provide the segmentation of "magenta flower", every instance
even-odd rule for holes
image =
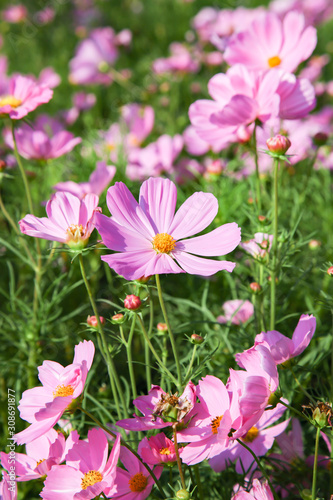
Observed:
[[[27,481],[40,478],[48,474],[52,467],[59,464],[64,461],[67,453],[72,446],[78,441],[79,437],[77,431],[73,431],[66,441],[63,433],[59,433],[51,429],[38,438],[30,442],[26,446],[26,454],[16,453],[15,458],[15,474],[18,476],[17,481]],[[10,472],[11,457],[7,454],[1,452],[1,465]]]
[[[88,441],[81,440],[74,444],[67,454],[66,459],[66,465],[55,465],[48,474],[44,484],[44,488],[41,493],[41,497],[47,500],[58,500],[60,496],[62,500],[85,500],[92,499],[99,496],[102,492],[113,490],[116,473],[116,467],[120,450],[120,435],[118,435],[114,444],[108,460],[108,441],[103,429],[92,429],[88,431]]]
[[[107,247],[120,253],[101,257],[118,273],[131,280],[154,274],[187,272],[204,276],[209,276],[221,270],[233,271],[235,264],[228,261],[218,261],[194,256],[195,253],[206,257],[224,255],[234,249],[240,243],[240,229],[236,223],[225,224],[205,235],[189,239],[187,237],[201,231],[211,223],[218,210],[218,201],[212,194],[200,192],[193,194],[179,209],[175,214],[177,191],[175,184],[168,179],[151,178],[142,184],[140,191],[140,203],[136,201],[124,183],[117,183],[107,191],[107,206],[113,215],[110,219],[100,214],[96,214],[96,225]]]
[[[234,35],[229,41],[224,56],[226,61],[231,65],[239,63],[246,65],[249,69],[258,71],[276,67],[281,68],[288,72],[293,72],[301,62],[307,59],[312,53],[317,43],[316,29],[311,26],[304,29],[304,16],[297,12],[292,11],[287,14],[282,22],[275,13],[270,12],[258,16],[247,30]]]
[[[0,95],[0,114],[8,114],[11,119],[20,119],[27,115],[31,111],[35,110],[41,104],[49,102],[54,92],[46,86],[37,84],[33,79],[19,75],[12,77],[9,81],[7,90],[5,95]]]
[[[272,426],[283,414],[287,408],[280,404],[275,408],[264,412],[256,424],[249,429],[240,439],[254,452],[257,457],[264,456],[273,445],[276,436],[280,435],[284,431],[288,425],[289,419],[279,424]],[[242,474],[244,470],[247,473],[258,466],[252,456],[241,444],[235,442],[228,451],[228,459],[237,460],[236,467],[236,473]],[[225,469],[228,463],[225,459],[224,452],[210,460],[209,464],[215,472],[219,472]],[[284,402],[289,403],[285,399]]]
[[[145,106],[135,103],[131,103],[122,107],[121,111],[121,115],[126,125],[129,132],[126,138],[126,143],[129,148],[134,147],[138,147],[152,131],[154,124],[154,109],[150,106]]]
[[[31,236],[68,244],[72,248],[81,249],[85,246],[94,228],[94,215],[100,210],[98,206],[98,196],[94,194],[87,194],[83,200],[82,200],[70,193],[64,192],[58,192],[53,195],[51,199],[47,202],[46,211],[48,217],[38,218],[36,216],[29,214],[19,221],[20,228],[22,233]]]
[[[77,183],[72,181],[61,182],[52,187],[57,191],[66,192],[71,193],[82,200],[88,194],[94,194],[100,196],[104,190],[111,182],[116,172],[116,166],[107,166],[105,162],[97,162],[95,171],[90,175],[88,182]]]
[[[16,5],[12,5],[3,10],[2,15],[3,20],[9,23],[13,23],[14,24],[22,22],[27,18],[28,12],[26,7],[22,4],[18,4]]]
[[[242,489],[232,497],[232,500],[274,500],[273,494],[267,482],[260,483],[258,479],[253,479],[253,487],[250,494]]]
[[[75,138],[73,134],[63,129],[60,122],[46,115],[40,115],[32,126],[23,124],[15,130],[15,136],[17,143],[18,153],[25,158],[39,160],[48,160],[56,158],[68,153],[78,144],[83,140],[80,138]],[[11,131],[7,129],[5,136],[6,143],[11,149],[15,149]]]
[[[187,47],[180,43],[175,42],[170,45],[171,56],[167,58],[160,58],[155,60],[153,64],[153,71],[157,74],[171,73],[175,72],[186,73],[195,73],[199,71],[200,66],[196,57],[191,53]]]
[[[263,332],[257,335],[255,339],[255,348],[261,344],[266,345],[269,349],[274,359],[276,364],[280,364],[302,353],[309,344],[314,334],[316,327],[316,318],[312,315],[301,315],[300,319],[296,327],[291,339],[276,331]]]
[[[111,498],[120,498],[124,500],[143,500],[148,497],[154,485],[154,482],[147,470],[142,464],[130,451],[123,447],[121,447],[120,455],[120,459],[124,466],[125,470],[121,468],[117,467],[117,470],[115,482],[115,487],[109,492],[105,494]],[[158,466],[154,469],[154,473],[157,479],[160,478],[163,468]]]
[[[132,414],[134,418],[119,420],[116,425],[127,430],[131,430],[138,431],[163,428],[171,425],[176,421],[182,421],[192,409],[196,399],[196,393],[194,384],[190,381],[185,388],[181,396],[176,397],[165,392],[158,386],[153,386],[147,396],[140,396],[133,401],[134,407],[135,405],[144,416],[139,418],[136,414]]]
[[[254,239],[240,243],[241,247],[250,254],[256,259],[265,259],[270,250],[272,245],[273,235],[258,232],[254,234]]]
[[[15,478],[14,480],[12,474],[7,474],[7,472],[3,470],[2,475],[2,479],[0,483],[0,499],[3,500],[17,500],[17,486]]]
[[[150,438],[145,437],[138,445],[138,452],[141,457],[143,461],[150,465],[163,465],[172,462],[176,462],[176,456],[174,442],[168,439],[164,433],[160,433]],[[184,448],[179,448],[179,452],[180,454]]]
[[[75,346],[75,352],[73,363],[65,367],[58,363],[51,361],[44,361],[42,366],[38,368],[39,374],[38,376],[43,386],[26,390],[23,394],[19,405],[20,415],[22,419],[27,421],[32,424],[26,429],[14,436],[17,444],[25,444],[38,438],[48,431],[54,426],[71,403],[82,394],[84,387],[87,375],[92,363],[95,350],[93,342],[89,341],[84,341]]]
[[[218,316],[217,321],[220,323],[226,323],[231,322],[231,324],[238,325],[247,321],[253,316],[254,312],[254,308],[252,303],[247,300],[231,300],[224,303],[222,307],[224,311],[224,315]]]

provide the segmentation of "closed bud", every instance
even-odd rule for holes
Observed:
[[[252,282],[249,286],[252,292],[256,294],[256,293],[260,292],[261,288],[260,284],[256,282]]]
[[[148,282],[150,280],[151,276],[145,277],[147,276],[142,276],[142,277],[136,280],[138,282],[142,284],[144,284]]]
[[[1,159],[0,160],[0,172],[4,170],[5,170],[5,169],[7,165],[5,161]]]
[[[269,138],[266,142],[269,151],[278,155],[284,155],[291,145],[291,143],[287,136],[279,135]]]
[[[203,343],[204,342],[204,338],[201,336],[197,334],[192,334],[191,337],[191,342],[195,345],[199,345]]]
[[[157,326],[157,330],[161,332],[167,332],[168,329],[166,323],[158,323]]]
[[[308,245],[311,250],[314,250],[320,247],[321,246],[321,242],[317,240],[311,240]]]
[[[132,295],[127,295],[124,301],[124,307],[130,310],[137,310],[141,305],[141,301],[139,297],[135,295],[131,294]]]
[[[320,428],[324,428],[328,426],[328,417],[326,413],[321,411],[321,410],[318,406],[313,412],[313,418]]]
[[[333,275],[333,266],[330,266],[327,270],[327,274],[331,276]]]
[[[319,147],[324,145],[326,144],[328,139],[328,135],[326,133],[322,132],[318,132],[313,138],[313,142],[315,146]]]
[[[122,324],[125,320],[125,316],[123,314],[119,313],[112,316],[111,321],[114,324]]]
[[[177,491],[175,499],[176,498],[178,500],[190,500],[191,498],[191,494],[187,490],[183,489]]]
[[[87,318],[87,324],[95,328],[98,326],[98,321],[96,316],[90,316],[90,314]],[[100,316],[99,318],[102,325],[103,323],[104,325],[105,321],[104,317]]]
[[[212,175],[219,175],[222,173],[223,169],[223,165],[221,161],[217,159],[218,160],[215,160],[206,167],[206,172]]]
[[[265,223],[268,222],[266,217],[262,215],[259,215],[258,217],[258,221],[263,224],[267,224]]]

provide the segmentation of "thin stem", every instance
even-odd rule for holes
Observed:
[[[190,377],[191,372],[192,368],[195,358],[197,347],[196,343],[195,345],[194,343],[194,347],[193,349],[191,358],[190,363],[188,367],[187,372],[185,376],[185,383],[187,383],[187,382]]]
[[[317,475],[318,457],[319,441],[320,433],[320,429],[321,428],[317,427],[315,443],[315,451],[313,469],[312,489],[312,500],[316,500],[316,491]]]
[[[146,464],[130,445],[128,445],[121,437],[121,445],[127,448],[141,463],[146,469],[149,473],[153,479],[163,498],[166,498],[164,491],[151,468]],[[108,427],[104,426],[99,420],[95,418],[93,414],[84,409],[80,406],[79,409],[98,425],[99,427],[109,434],[115,439],[117,437],[115,433],[111,431]]]
[[[254,156],[256,172],[256,192],[257,204],[258,212],[260,215],[262,207],[261,200],[261,189],[260,180],[259,165],[258,161],[257,140],[256,135],[257,129],[257,125],[255,125],[253,134],[254,152]]]
[[[162,369],[167,373],[170,378],[174,383],[177,387],[177,381],[176,379],[168,369],[164,366],[162,361],[152,344],[149,338],[140,314],[136,314],[138,319],[143,333],[146,341],[149,346],[150,349],[156,360]]]
[[[306,396],[310,401],[316,405],[316,401],[314,399],[309,393],[302,385],[296,376],[291,366],[289,366],[289,368],[291,372],[294,379],[298,386],[301,390]]]
[[[259,459],[250,447],[249,447],[240,439],[236,439],[237,442],[242,446],[251,454],[258,466],[268,483],[273,495],[275,500],[279,500],[279,498],[276,493],[274,489],[267,473],[266,472]]]
[[[157,273],[155,276],[157,285],[158,295],[162,311],[164,319],[168,329],[168,332],[173,352],[176,365],[177,374],[178,382],[178,388],[181,393],[182,382],[181,369],[177,348],[173,334],[170,325],[163,297],[162,292],[159,275]]]
[[[271,287],[270,322],[270,330],[273,331],[275,327],[276,296],[276,287],[277,265],[277,250],[278,228],[278,183],[279,163],[279,159],[274,159],[274,170],[273,191],[272,195],[273,203],[273,236],[272,249],[273,263],[271,273]]]
[[[333,434],[331,431],[331,437],[330,442],[331,440],[330,465],[330,493],[332,496],[333,492]],[[333,402],[333,309],[331,310],[332,320],[332,335],[331,354],[331,402]]]
[[[283,405],[291,411],[295,413],[301,417],[301,418],[305,419],[309,422],[312,423],[310,419],[304,414],[295,408],[284,402],[280,399],[279,399],[278,403],[282,404]]]
[[[204,500],[204,496],[200,476],[198,464],[193,466],[196,479],[198,494],[199,492],[199,498],[200,500]]]
[[[132,352],[131,350],[133,337],[136,320],[135,314],[133,317],[129,335],[128,340],[125,344],[127,356],[128,366],[129,372],[132,391],[133,399],[137,399],[137,395],[135,377],[133,366]]]
[[[12,133],[14,149],[14,153],[23,181],[27,199],[28,203],[29,210],[31,214],[34,214],[33,206],[32,201],[29,185],[27,179],[21,160],[18,150],[15,135],[15,128],[14,121],[12,121]]]
[[[177,423],[176,423],[172,425],[173,430],[174,446],[175,450],[176,458],[179,472],[182,486],[183,489],[186,489],[185,478],[184,480],[184,475],[180,458],[177,440],[177,431],[176,429]]]
[[[146,375],[147,390],[148,392],[151,388],[151,375],[150,356],[150,352],[148,344],[145,342],[145,367]],[[150,288],[148,288],[149,298],[149,311],[150,309],[149,319],[148,338],[151,338],[152,333],[153,329],[154,319],[154,310],[152,296]]]
[[[162,361],[163,366],[166,366],[167,362],[168,354],[167,344],[167,340],[166,333],[163,337],[162,359]],[[165,379],[165,373],[166,372],[162,371],[161,376],[160,386],[163,387],[164,387]]]
[[[96,305],[86,274],[84,266],[82,254],[80,254],[79,258],[81,273],[85,284],[92,308],[96,317],[97,321],[97,327],[102,343],[103,348],[102,351],[102,355],[106,362],[113,396],[115,403],[119,421],[121,418],[121,413],[118,396],[117,389],[119,393],[123,407],[125,415],[127,418],[126,405],[123,394],[113,361],[108,348],[100,318]]]

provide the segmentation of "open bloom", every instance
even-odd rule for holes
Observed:
[[[20,119],[27,115],[31,111],[35,110],[41,104],[49,102],[53,95],[53,91],[45,85],[38,85],[33,79],[20,75],[16,75],[9,80],[7,89],[5,94],[0,95],[0,115],[4,114],[8,114],[11,119]]]
[[[95,350],[94,345],[92,341],[84,341],[75,346],[75,352],[73,363],[65,367],[58,363],[53,361],[44,361],[42,366],[38,368],[39,375],[38,376],[43,385],[35,388],[26,390],[23,394],[19,406],[20,415],[22,419],[27,421],[32,424],[26,429],[14,436],[17,444],[22,444],[27,443],[41,436],[48,431],[54,426],[71,403],[82,394],[88,372],[92,364]]]
[[[72,194],[65,192],[58,192],[53,195],[46,205],[46,210],[48,217],[38,218],[36,216],[29,214],[19,221],[20,228],[22,233],[27,235],[68,244],[73,248],[81,248],[85,246],[94,227],[94,214],[99,210],[98,203],[98,196],[94,194],[87,194],[85,198],[81,200]]]
[[[142,184],[140,191],[140,200],[138,204],[124,183],[117,183],[107,191],[107,204],[113,216],[109,218],[100,214],[96,214],[96,225],[107,247],[120,253],[101,257],[118,273],[131,280],[154,274],[187,272],[204,276],[209,276],[221,270],[233,271],[235,264],[231,262],[205,259],[192,254],[198,254],[205,257],[223,255],[233,250],[240,243],[240,229],[236,223],[225,224],[205,235],[189,239],[187,237],[201,231],[211,223],[218,211],[218,200],[210,193],[197,192],[184,202],[175,215],[177,192],[175,184],[168,179],[151,178]]]
[[[262,483],[257,479],[253,479],[253,487],[250,494],[244,490],[241,490],[232,497],[232,500],[274,500],[273,494],[267,482]]]
[[[60,498],[63,500],[87,500],[99,497],[102,492],[109,491],[113,488],[116,474],[116,467],[120,450],[120,435],[118,435],[114,444],[108,460],[108,440],[102,429],[92,429],[88,431],[88,440],[76,442],[66,456],[66,465],[60,465],[54,466],[47,476],[44,489],[41,493],[41,497],[47,500],[57,500]]]
[[[17,500],[17,487],[16,482],[12,477],[12,476],[8,474],[4,471],[2,474],[2,480],[0,483],[0,499],[3,500]]]
[[[273,239],[273,235],[271,235],[264,233],[259,232],[254,234],[254,238],[248,241],[242,242],[240,245],[241,247],[255,258],[258,259],[264,259],[270,251],[272,244]]]
[[[168,439],[164,433],[160,433],[155,436],[150,437],[149,439],[146,437],[140,442],[138,448],[138,452],[143,460],[148,464],[153,465],[161,465],[172,462],[176,462],[176,455],[174,443],[169,439]],[[184,448],[179,448],[179,452],[180,454]]]
[[[239,300],[238,299],[234,300],[226,301],[222,306],[225,314],[217,317],[217,321],[221,323],[226,323],[230,322],[235,325],[239,325],[248,321],[252,317],[254,313],[254,309],[253,305],[250,301],[246,300]]]
[[[77,183],[73,181],[69,181],[61,182],[52,187],[57,191],[65,191],[71,193],[81,199],[83,199],[87,194],[92,193],[98,196],[100,196],[104,190],[111,182],[116,172],[116,166],[107,166],[105,162],[102,161],[97,163],[95,171],[91,174],[88,181],[86,182]]]

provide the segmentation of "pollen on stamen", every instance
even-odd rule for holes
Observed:
[[[134,492],[139,492],[143,491],[146,487],[148,482],[148,478],[141,473],[138,473],[131,477],[129,481],[129,486],[131,491]]]
[[[8,96],[4,96],[1,98],[0,99],[0,107],[4,107],[3,106],[9,105],[13,108],[15,108],[21,105],[22,101],[13,96],[9,95]]]
[[[164,448],[160,449],[159,453],[162,455],[170,455],[171,453],[170,449],[168,448]]]
[[[39,461],[38,459],[36,466],[38,466],[47,459],[40,459]]]
[[[258,436],[259,432],[259,430],[255,427],[251,427],[247,433],[245,433],[247,434],[240,439],[245,442],[250,442],[250,443],[254,441],[254,439]]]
[[[85,490],[90,486],[91,486],[103,480],[103,476],[100,472],[95,470],[92,470],[86,473],[85,473],[83,478],[82,479],[81,483],[81,487],[84,491]]]
[[[216,417],[212,420],[210,425],[211,425],[213,435],[218,433],[218,429],[220,425],[220,423],[223,417],[223,415]]]
[[[273,56],[268,59],[268,66],[271,68],[275,67],[280,65],[282,61],[281,60],[279,56]]]
[[[65,386],[63,384],[56,387],[55,391],[53,391],[53,396],[56,397],[64,397],[68,396],[73,395],[74,391],[74,388],[70,385]]]
[[[164,253],[169,254],[175,248],[176,244],[176,240],[170,235],[166,233],[157,233],[153,239],[152,244],[153,242],[153,247],[156,251],[158,253]]]
[[[82,224],[76,225],[73,224],[67,228],[66,232],[69,240],[77,241],[83,238],[85,232],[83,227]]]

